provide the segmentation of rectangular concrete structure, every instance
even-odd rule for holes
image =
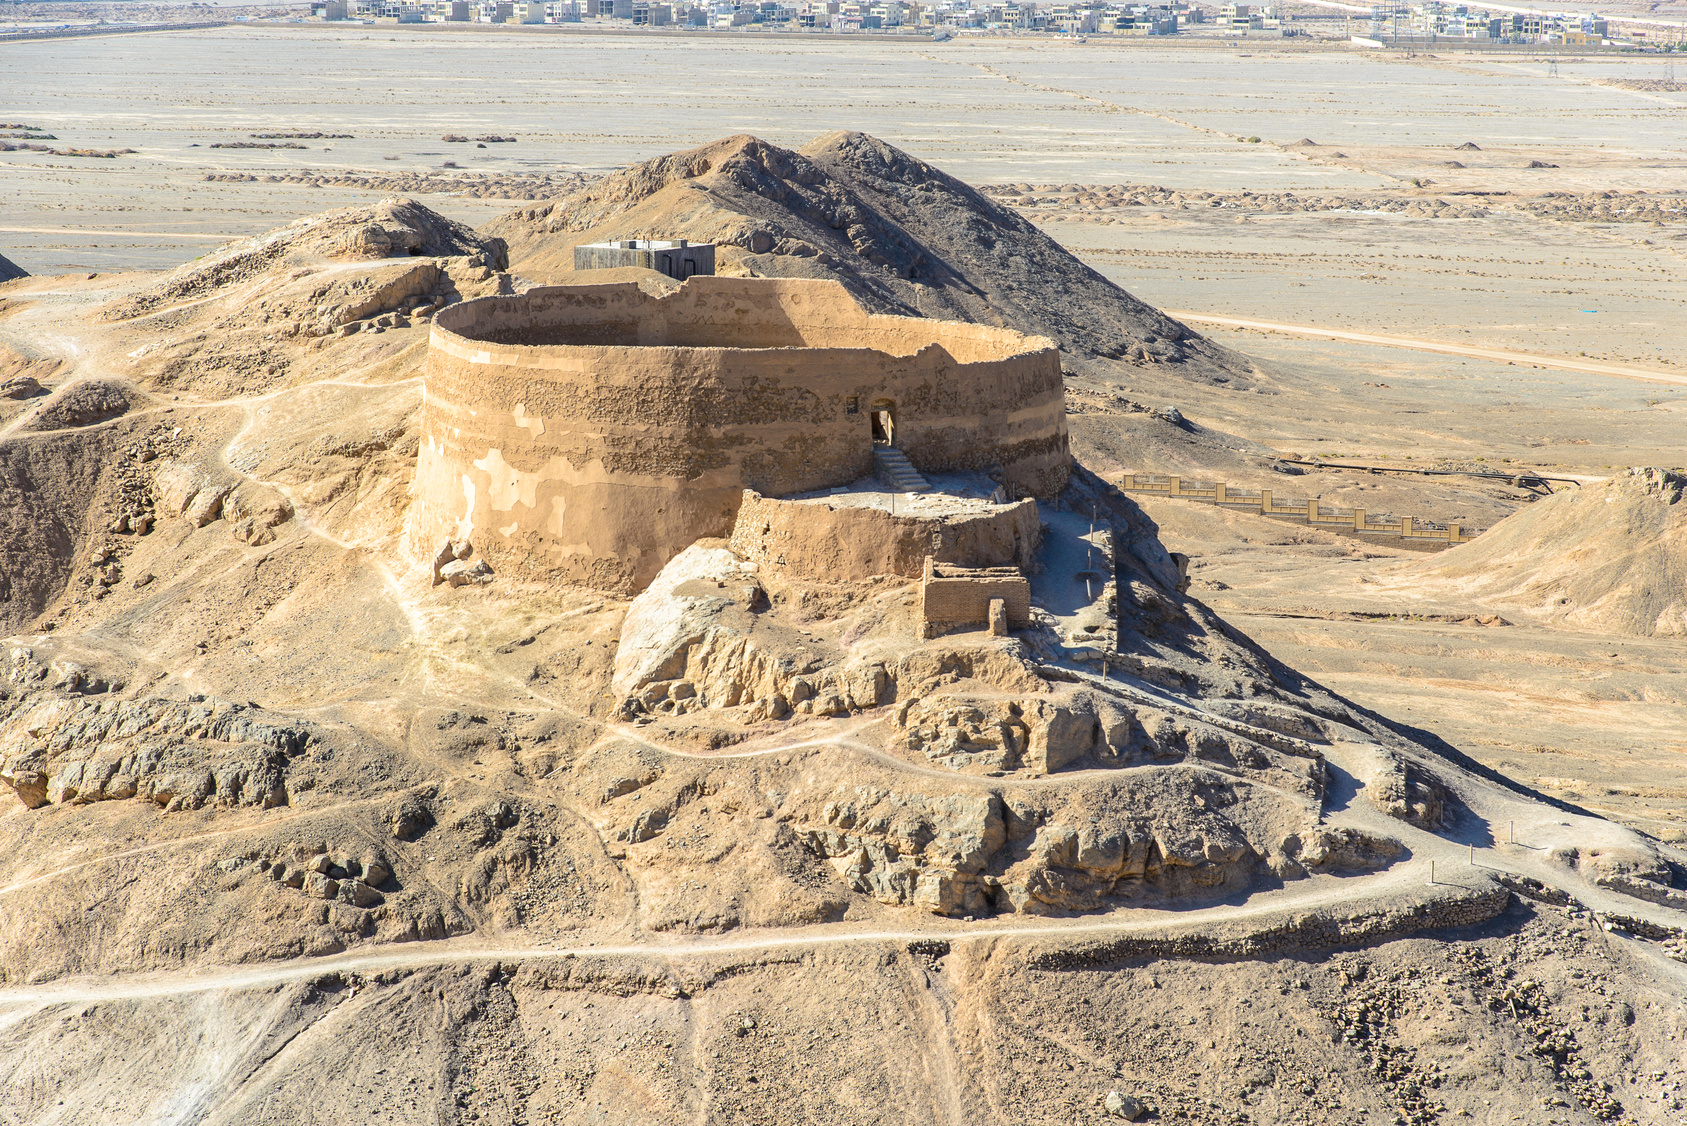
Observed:
[[[623,240],[617,242],[579,245],[574,248],[574,269],[579,270],[635,266],[650,269],[681,281],[693,276],[715,274],[715,246],[708,243],[693,244],[688,241]]]

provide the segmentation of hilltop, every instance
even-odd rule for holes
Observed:
[[[1159,365],[1180,378],[1239,383],[1250,379],[1251,364],[1137,299],[1090,268],[1013,210],[927,163],[865,133],[828,133],[793,151],[744,134],[640,163],[547,204],[519,209],[485,228],[509,245],[512,272],[537,282],[564,282],[573,274],[574,245],[630,238],[686,238],[719,243],[720,272],[772,277],[838,279],[871,311],[1001,325],[1051,338],[1076,357]]]

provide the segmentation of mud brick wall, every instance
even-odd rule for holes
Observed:
[[[922,580],[920,598],[921,622],[939,624],[987,622],[989,602],[999,597],[1005,601],[1010,627],[1023,628],[1030,624],[1030,589],[1028,580],[1020,574],[986,573],[974,576],[952,577],[928,571]]]
[[[1041,540],[1036,501],[1028,499],[983,512],[944,516],[892,514],[880,508],[827,504],[823,501],[785,501],[746,491],[739,507],[729,544],[734,552],[774,573],[823,580],[856,580],[889,573],[913,578],[922,576],[926,557],[971,567],[1028,566]]]
[[[1069,456],[1059,355],[1051,341],[988,326],[866,314],[836,282],[696,277],[666,297],[651,296],[632,283],[542,288],[450,306],[435,317],[424,374],[422,433],[408,538],[414,554],[430,554],[442,538],[469,538],[496,570],[623,591],[642,589],[668,559],[699,538],[729,536],[746,489],[774,497],[845,484],[872,472],[871,410],[891,410],[898,445],[918,468],[930,472],[999,468],[1014,495],[1052,497],[1067,483]]]

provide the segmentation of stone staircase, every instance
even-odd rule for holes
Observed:
[[[930,492],[933,487],[898,448],[887,446],[876,446],[874,450],[874,471],[877,478],[898,492]]]

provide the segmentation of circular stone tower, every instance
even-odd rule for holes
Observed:
[[[643,588],[668,559],[701,537],[727,537],[746,487],[769,497],[841,485],[872,475],[874,444],[895,446],[922,471],[997,470],[1011,495],[1051,497],[1066,485],[1069,461],[1061,367],[1056,345],[1044,338],[973,324],[867,314],[837,282],[702,276],[659,298],[630,283],[536,288],[516,296],[487,297],[446,308],[434,320],[425,372],[422,432],[409,532],[414,551],[431,551],[443,538],[470,539],[496,570],[626,592]]]

